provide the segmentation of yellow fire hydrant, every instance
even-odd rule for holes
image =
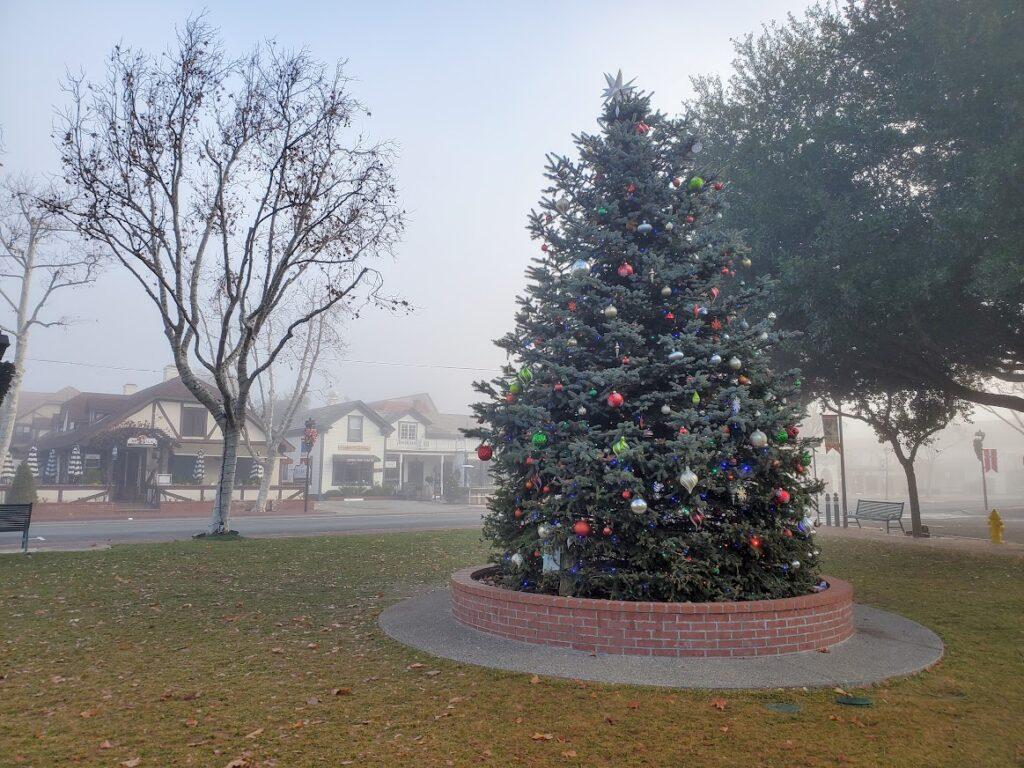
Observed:
[[[988,524],[990,532],[990,538],[993,544],[1003,544],[1003,536],[1005,525],[996,509],[993,509],[988,517]]]

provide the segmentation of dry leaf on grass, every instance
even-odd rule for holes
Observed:
[[[716,698],[711,700],[711,706],[716,709],[720,711],[724,711],[726,709],[727,703],[725,699],[721,698]]]
[[[535,685],[540,683],[540,679],[538,675],[533,675],[530,679],[530,684]]]
[[[577,751],[569,749],[571,750],[566,750],[562,752],[562,756],[566,758],[573,758],[577,757]]]
[[[126,768],[137,768],[137,766],[141,765],[141,757],[135,757],[121,762],[120,765]]]
[[[245,735],[245,739],[254,739],[260,735],[264,732],[264,728],[261,727]]]
[[[331,690],[331,694],[334,696],[346,696],[352,694],[351,688],[345,687],[339,687]]]
[[[554,738],[553,734],[549,733],[545,733],[535,732],[531,737],[532,740],[537,741],[548,741]]]
[[[104,750],[111,749],[114,745],[108,740],[104,740],[99,744],[99,749]]]

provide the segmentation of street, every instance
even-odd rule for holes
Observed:
[[[235,516],[231,525],[245,537],[302,536],[367,532],[386,532],[479,527],[485,507],[383,499],[318,501],[315,513],[259,517]],[[81,549],[112,544],[166,541],[187,539],[205,529],[205,518],[179,518],[136,520],[62,521],[33,523],[30,530],[30,549]],[[987,519],[980,510],[966,510],[958,503],[927,503],[923,505],[923,520],[933,535],[988,539]],[[1024,543],[1024,506],[1002,506],[1000,512],[1005,524],[1004,539],[1009,542]],[[0,552],[15,551],[19,548],[20,534],[0,534]],[[909,514],[904,512],[904,527],[910,529]],[[865,527],[878,528],[879,523],[864,523]],[[851,516],[850,527],[857,527]]]

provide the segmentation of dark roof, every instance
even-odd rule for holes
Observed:
[[[461,428],[470,428],[476,425],[474,419],[471,415],[440,413],[428,392],[409,395],[377,401],[370,404],[375,410],[386,415],[390,422],[409,414],[420,417],[426,424],[425,431],[427,438],[462,438]]]
[[[62,408],[70,410],[72,421],[76,421],[76,417],[87,418],[90,410],[98,406],[109,414],[102,419],[62,432],[54,431],[40,437],[37,445],[39,449],[59,448],[78,443],[83,443],[118,424],[126,417],[156,400],[194,401],[195,397],[178,376],[129,395],[104,393],[80,393],[66,402]]]
[[[311,417],[316,423],[319,431],[323,431],[354,410],[359,410],[371,419],[386,435],[394,431],[390,423],[375,410],[361,400],[354,400],[341,403],[333,404],[310,410],[304,414],[301,418],[296,420],[295,424],[288,434],[297,434],[304,431],[304,422]]]
[[[20,391],[16,416],[20,418],[41,407],[48,404],[59,405],[79,394],[79,390],[69,386],[53,392]]]

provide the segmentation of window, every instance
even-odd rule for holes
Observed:
[[[30,436],[32,432],[32,428],[30,425],[22,424],[18,424],[15,431],[16,435],[20,437],[25,437]]]
[[[182,406],[181,413],[181,423],[180,434],[184,437],[204,437],[208,434],[207,423],[208,412],[204,407]]]
[[[236,458],[235,478],[234,483],[235,487],[251,486],[259,483],[254,479],[252,474],[254,461],[251,457],[240,457]]]
[[[185,454],[175,454],[170,457],[168,469],[172,477],[172,483],[177,485],[188,484],[196,484],[194,474],[196,462],[196,456]],[[218,457],[207,457],[204,457],[204,470],[209,471],[211,464],[211,460]],[[216,469],[219,465],[219,461],[212,466]]]
[[[362,442],[363,438],[363,422],[364,420],[362,416],[350,415],[347,420],[347,442],[354,443]]]
[[[84,461],[83,463],[84,469],[89,470],[95,469],[96,470],[100,469],[101,465],[101,456],[97,453],[86,453],[84,456]]]
[[[347,459],[335,456],[333,461],[332,486],[373,486],[373,462],[369,460]]]
[[[416,441],[418,436],[418,423],[403,422],[399,422],[399,441]]]

